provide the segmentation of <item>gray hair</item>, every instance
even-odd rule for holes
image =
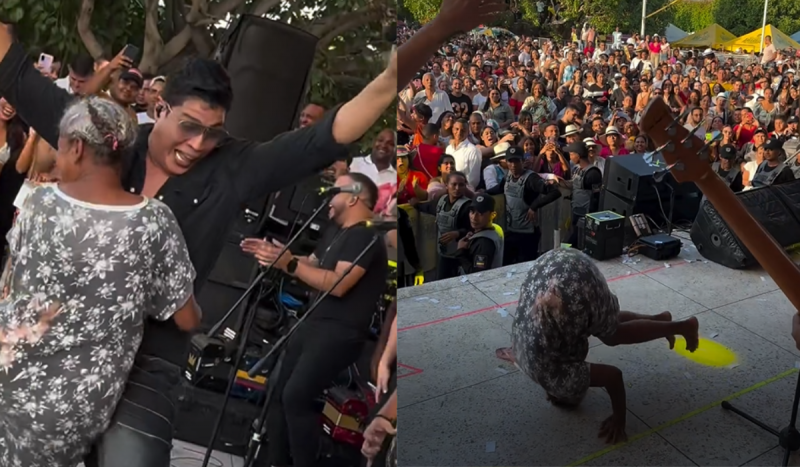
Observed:
[[[76,101],[69,106],[61,120],[59,127],[60,137],[82,141],[92,149],[98,162],[112,164],[119,162],[122,153],[134,144],[136,137],[138,125],[122,107],[108,99],[95,96],[91,96]]]

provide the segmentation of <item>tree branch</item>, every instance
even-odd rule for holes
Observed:
[[[331,42],[338,37],[346,32],[379,20],[383,17],[383,8],[376,8],[370,11],[361,10],[357,12],[346,13],[334,16],[325,21],[325,26],[321,25],[316,28],[312,28],[313,34],[321,38],[318,44],[318,48],[323,50],[328,48]]]
[[[158,20],[159,8],[159,0],[145,0],[145,27],[144,42],[141,61],[139,66],[143,72],[148,72],[155,71],[159,64],[160,57],[162,53],[164,46],[163,40],[159,30]],[[177,35],[173,40],[178,37]]]
[[[224,0],[217,4],[210,10],[209,14],[212,18],[219,19],[225,19],[226,15],[231,12],[245,3],[245,0]]]
[[[93,13],[95,1],[93,0],[82,0],[81,7],[77,23],[79,35],[87,50],[95,59],[97,59],[103,56],[103,48],[91,29],[91,18]]]
[[[361,77],[348,75],[334,75],[329,77],[330,79],[338,84],[345,86],[349,86],[362,88],[367,86],[371,80]]]
[[[157,67],[168,62],[178,55],[188,46],[192,39],[192,27],[187,25],[172,39],[168,43],[164,45],[158,57]]]
[[[282,0],[260,0],[256,3],[255,3],[252,9],[251,14],[258,16],[262,16],[268,13],[269,11],[278,6],[282,3]]]

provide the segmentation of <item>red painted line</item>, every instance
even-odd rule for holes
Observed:
[[[400,363],[396,363],[397,367],[401,367],[406,369],[410,371],[410,372],[403,375],[399,375],[396,379],[401,379],[407,377],[417,375],[423,372],[423,370]]]
[[[507,303],[496,305],[451,316],[417,324],[401,328],[398,329],[398,332],[406,331],[425,327],[482,313],[496,309],[512,305],[517,304],[518,300]],[[647,270],[636,272],[607,279],[607,282],[613,282],[654,272],[665,269],[667,269],[667,266],[659,266]],[[683,262],[670,263],[669,267],[678,267],[687,264],[684,260]]]

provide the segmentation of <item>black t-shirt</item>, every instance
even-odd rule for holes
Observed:
[[[466,274],[469,274],[490,269],[497,252],[494,242],[488,238],[481,237],[471,241],[468,250],[462,250],[459,259],[462,267]]]
[[[596,212],[599,207],[600,190],[603,180],[603,176],[601,171],[598,167],[593,167],[586,171],[582,179],[582,189],[591,190],[598,190],[592,192],[590,199],[589,212]]]
[[[313,322],[340,325],[367,335],[380,298],[387,288],[388,267],[387,252],[383,239],[379,238],[356,264],[366,270],[364,276],[342,297],[328,296],[308,318],[309,322]],[[325,233],[314,254],[319,261],[319,267],[323,269],[333,271],[339,262],[353,263],[378,233],[373,229],[360,224],[345,229],[331,227]]]
[[[449,98],[452,108],[456,118],[463,118],[468,119],[473,112],[473,106],[472,99],[468,96],[463,94],[460,96],[455,96],[450,93]]]
[[[741,171],[739,171],[730,185],[731,190],[736,193],[742,191],[744,187],[743,186],[743,176]],[[724,179],[729,175],[730,170],[726,170],[718,169],[717,173]]]

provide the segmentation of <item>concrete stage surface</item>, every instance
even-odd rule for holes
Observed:
[[[686,236],[678,233],[684,244],[680,257],[662,263],[640,256],[597,263],[625,310],[653,314],[669,309],[677,320],[694,315],[699,319],[701,336],[715,340],[738,353],[738,366],[714,368],[697,365],[670,350],[664,340],[633,346],[606,347],[593,338],[588,360],[618,366],[625,377],[628,404],[627,443],[610,447],[597,437],[601,421],[611,414],[610,402],[604,391],[593,387],[577,411],[564,411],[548,404],[543,390],[514,367],[495,358],[496,349],[510,344],[510,332],[521,283],[530,263],[515,265],[479,274],[399,290],[399,417],[402,426],[398,456],[400,466],[563,466],[567,465],[686,466],[780,466],[784,455],[775,437],[719,406],[726,399],[778,430],[788,424],[800,356],[790,335],[793,308],[771,278],[762,270],[736,271],[702,260]],[[800,456],[793,454],[789,465],[800,465]]]

